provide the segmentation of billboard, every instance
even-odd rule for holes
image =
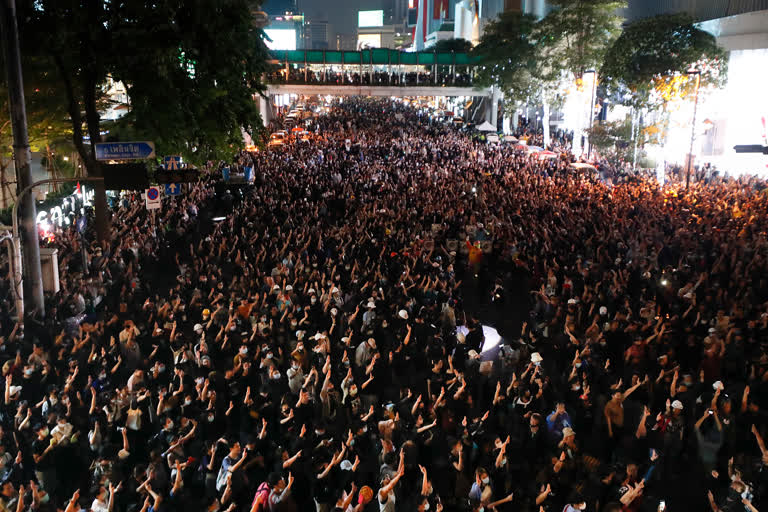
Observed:
[[[265,33],[271,41],[265,39],[265,43],[268,48],[274,50],[296,50],[296,29],[271,29],[269,28],[264,30]]]
[[[358,49],[375,48],[381,48],[381,34],[359,34],[357,47]]]
[[[384,15],[383,10],[373,10],[369,11],[358,11],[358,27],[379,27],[383,26],[384,22]]]

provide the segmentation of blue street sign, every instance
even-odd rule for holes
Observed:
[[[97,160],[129,160],[146,159],[155,157],[155,147],[153,142],[142,141],[144,142],[97,143],[95,146]]]
[[[178,155],[172,156],[167,156],[164,158],[165,170],[180,170],[182,167],[182,157]]]
[[[170,183],[165,185],[165,194],[168,195],[180,195],[181,193],[181,185],[176,183]]]

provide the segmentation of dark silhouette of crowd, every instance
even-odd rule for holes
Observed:
[[[399,70],[390,72],[382,71],[375,71],[366,65],[361,66],[350,64],[345,71],[317,70],[291,68],[286,74],[285,70],[275,71],[267,75],[267,82],[277,84],[283,83],[292,84],[360,85],[373,86],[405,86],[428,85],[467,87],[472,87],[472,73],[465,69],[453,72],[450,66],[440,66],[439,72],[423,70],[419,71],[409,71]]]
[[[428,123],[415,111],[398,103],[348,98],[312,121],[315,140],[236,156],[235,164],[255,168],[254,184],[222,183],[219,163],[210,163],[203,179],[150,214],[139,194],[123,196],[112,212],[112,240],[99,245],[88,232],[85,263],[75,228],[57,231],[61,290],[46,299],[46,314],[15,325],[8,281],[3,283],[0,359],[5,386],[0,416],[0,511],[372,511],[560,511],[758,510],[766,493],[768,378],[768,206],[760,180],[715,177],[686,191],[643,178],[614,185],[571,169],[566,159],[542,160],[509,146],[480,144],[445,123]]]

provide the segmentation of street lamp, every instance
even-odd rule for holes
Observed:
[[[693,164],[693,148],[695,135],[695,131],[700,84],[701,70],[692,66],[687,72],[688,75],[696,75],[696,83],[695,94],[694,109],[691,130],[690,147],[687,161],[686,178],[686,191],[690,190],[689,189],[691,168]]]

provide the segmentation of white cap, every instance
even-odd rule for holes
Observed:
[[[310,294],[315,294],[316,292],[314,288],[310,288],[307,293]]]
[[[712,386],[714,390],[724,390],[724,386],[722,382],[718,380],[719,381],[714,382]]]
[[[599,309],[599,313],[602,317],[603,316],[607,315],[608,311],[608,310],[606,306],[601,306]]]
[[[407,311],[403,309],[398,312],[398,316],[402,319],[407,320],[408,318],[408,313]]]
[[[682,410],[683,408],[683,403],[678,400],[676,400],[672,402],[671,407],[674,409]]]
[[[567,301],[568,306],[569,305],[573,305],[577,304],[577,300],[574,298],[572,298]]]
[[[340,468],[345,471],[351,471],[353,467],[353,465],[350,461],[345,459],[340,464]]]
[[[201,324],[197,323],[198,324],[195,324],[193,328],[194,332],[199,333],[203,330],[203,326]]]
[[[375,303],[371,300],[370,299],[366,306],[367,308],[371,309],[375,309],[376,307]]]
[[[292,291],[293,289],[292,284],[291,286],[290,284],[285,287],[285,291]]]
[[[537,352],[535,352],[531,354],[531,361],[534,363],[538,363],[543,361],[543,359],[541,355]]]
[[[339,289],[337,287],[333,287],[331,291],[332,294],[337,293],[339,293]]]

